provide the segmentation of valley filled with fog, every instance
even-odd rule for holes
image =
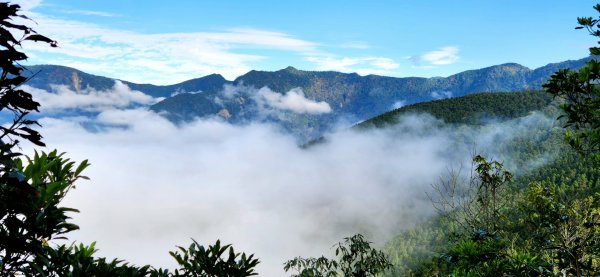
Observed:
[[[233,244],[236,250],[255,254],[261,261],[257,269],[264,276],[282,276],[282,262],[297,256],[317,256],[330,252],[333,244],[342,238],[362,232],[380,248],[399,232],[424,221],[436,213],[426,194],[431,192],[431,186],[450,171],[461,168],[464,176],[470,175],[471,157],[477,151],[505,162],[507,167],[517,172],[532,169],[551,160],[553,156],[538,156],[528,161],[526,168],[516,168],[502,148],[516,139],[524,139],[533,130],[553,128],[555,121],[538,111],[517,119],[479,126],[449,125],[426,114],[411,114],[401,117],[398,124],[390,128],[361,130],[347,126],[325,136],[325,141],[305,147],[275,124],[259,123],[232,125],[218,117],[199,119],[177,125],[143,106],[157,101],[118,82],[112,90],[77,93],[63,86],[59,94],[31,88],[41,105],[42,134],[48,150],[57,149],[78,162],[87,158],[92,165],[84,173],[91,181],[80,181],[64,202],[66,206],[78,208],[81,212],[73,217],[81,229],[68,235],[70,239],[86,243],[97,241],[100,255],[125,259],[135,264],[150,264],[171,268],[176,264],[167,253],[178,245],[188,245],[192,238],[203,244],[210,244],[218,240]],[[30,145],[24,145],[24,153],[31,154]]]

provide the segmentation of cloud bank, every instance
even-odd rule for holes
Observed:
[[[319,114],[326,113],[330,113],[332,110],[329,104],[324,101],[314,101],[306,98],[301,88],[295,88],[283,94],[272,91],[268,87],[264,87],[258,90],[256,100],[261,104],[273,108],[283,110],[288,110],[297,113]]]
[[[147,105],[156,103],[157,99],[138,91],[132,90],[125,84],[120,81],[116,80],[112,89],[108,90],[98,90],[89,87],[74,91],[67,86],[63,85],[55,85],[52,92],[47,91],[24,85],[23,89],[31,93],[34,99],[40,103],[42,112],[54,112],[74,109],[83,111],[98,112],[111,108],[125,108],[134,105]]]
[[[364,233],[380,247],[398,232],[428,218],[435,213],[425,194],[433,183],[451,167],[468,166],[474,144],[479,149],[485,149],[488,156],[506,161],[510,169],[510,157],[501,157],[505,143],[519,136],[526,137],[535,126],[551,128],[553,120],[537,114],[513,121],[477,128],[448,126],[430,116],[416,115],[402,117],[394,128],[362,131],[348,130],[332,134],[325,143],[306,148],[299,147],[293,137],[268,124],[231,125],[219,120],[199,120],[177,126],[157,114],[145,109],[119,109],[106,104],[97,114],[70,118],[45,117],[39,120],[48,150],[56,148],[78,161],[88,158],[92,165],[85,173],[92,181],[79,183],[66,199],[65,206],[78,208],[82,213],[74,215],[74,221],[82,229],[69,235],[71,239],[86,243],[97,241],[100,256],[117,257],[134,263],[174,268],[175,263],[168,254],[177,245],[187,246],[193,238],[202,244],[212,244],[218,239],[225,243],[232,243],[237,250],[255,254],[262,261],[257,270],[263,276],[283,276],[282,262],[297,256],[318,256],[329,253],[333,244],[345,237],[357,233]],[[551,157],[538,157],[528,168],[538,166]],[[89,125],[101,125],[100,129],[90,129]],[[32,153],[32,149],[24,149],[24,153]],[[113,94],[120,89],[116,85]]]
[[[469,157],[468,147],[443,129],[439,131],[421,129],[440,123],[428,117],[410,117],[403,120],[396,129],[368,132],[345,132],[334,134],[328,143],[305,149],[299,148],[292,137],[279,133],[267,125],[252,125],[236,127],[218,121],[200,121],[177,127],[155,114],[144,110],[104,111],[94,120],[107,124],[126,124],[126,128],[108,128],[98,132],[90,132],[75,121],[47,118],[42,120],[46,142],[52,148],[58,148],[77,160],[89,159],[92,165],[86,173],[93,181],[79,184],[67,199],[65,205],[82,210],[73,219],[82,229],[70,235],[71,239],[88,243],[96,240],[100,249],[99,255],[122,258],[134,263],[170,267],[175,265],[168,253],[177,245],[187,245],[192,237],[204,244],[211,244],[217,239],[233,244],[238,250],[256,254],[262,262],[257,271],[264,276],[282,276],[282,262],[296,256],[317,256],[330,253],[332,244],[359,231],[378,243],[378,248],[400,230],[408,228],[432,215],[433,211],[425,195],[431,185],[448,167],[467,162]],[[481,145],[487,140],[495,143],[505,129],[487,133],[479,138]]]
[[[255,253],[263,261],[258,271],[265,276],[282,276],[281,265],[285,260],[299,255],[310,256],[329,252],[331,245],[346,236],[359,232],[365,233],[382,243],[397,230],[409,227],[432,213],[423,191],[446,164],[439,156],[442,152],[443,138],[434,136],[418,140],[407,137],[394,138],[385,132],[340,134],[333,137],[332,142],[306,150],[299,148],[293,138],[265,125],[233,126],[217,121],[198,121],[179,128],[155,114],[144,110],[112,111],[101,112],[93,121],[121,126],[92,133],[75,121],[47,118],[41,120],[48,146],[65,151],[76,160],[89,159],[92,165],[86,174],[93,180],[89,183],[83,183],[69,196],[65,205],[79,208],[82,212],[73,218],[82,228],[70,237],[85,242],[98,241],[99,255],[124,258],[138,264],[150,263],[159,266],[174,266],[168,253],[176,244],[187,245],[192,237],[205,244],[212,243],[217,239],[233,244],[239,250]]]

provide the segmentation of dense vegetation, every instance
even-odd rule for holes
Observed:
[[[464,253],[472,256],[459,258],[468,260],[459,269],[471,268],[473,276],[494,276],[491,272],[487,274],[482,270],[491,265],[483,263],[492,259],[478,252],[466,253],[457,250],[482,251],[495,254],[504,268],[494,268],[492,272],[503,272],[521,275],[545,275],[554,276],[561,244],[566,239],[581,240],[585,238],[576,236],[582,232],[576,225],[590,225],[592,231],[596,222],[583,219],[584,211],[593,217],[598,211],[597,203],[593,203],[600,188],[600,170],[589,159],[582,159],[580,155],[563,146],[553,149],[566,151],[548,164],[518,176],[507,184],[504,191],[499,195],[503,207],[500,212],[504,218],[493,232],[495,237],[479,237],[481,229],[462,227],[455,219],[461,214],[445,213],[422,224],[416,228],[402,233],[388,243],[385,249],[395,266],[388,276],[426,275],[448,275],[460,265],[448,263],[450,258]],[[535,271],[525,274],[510,267],[518,263],[531,269],[543,267],[544,272]],[[545,245],[540,243],[538,235],[555,241],[557,245]],[[597,249],[588,249],[589,261],[596,261]],[[574,237],[559,237],[557,232],[563,232]],[[468,185],[470,180],[463,180],[463,185]],[[560,136],[555,136],[552,140],[560,140]],[[466,275],[466,271],[456,275],[461,276]],[[499,245],[488,245],[493,242]],[[597,266],[592,272],[597,272]],[[597,242],[587,241],[592,244]],[[467,246],[472,248],[462,249]]]
[[[526,190],[529,184],[535,181],[548,183],[553,182],[566,186],[567,181],[580,175],[589,180],[596,180],[598,170],[588,164],[563,141],[563,129],[559,126],[550,127],[545,124],[534,124],[511,140],[497,145],[499,152],[496,158],[500,160],[510,160],[516,177],[505,185],[503,195],[518,196],[506,202],[502,202],[503,210],[510,211],[511,220],[519,216],[512,211],[518,210],[516,199],[524,199]],[[497,122],[498,118],[516,126],[515,119],[535,111],[549,117],[555,118],[560,114],[556,104],[545,92],[528,92],[468,95],[463,97],[418,104],[402,108],[361,124],[359,128],[383,127],[391,125],[402,115],[416,113],[430,113],[442,120],[453,124],[459,129],[462,124],[471,124],[474,128],[483,130],[489,122]],[[468,232],[455,221],[459,213],[444,212],[439,216],[431,219],[415,228],[401,233],[386,245],[385,250],[395,266],[386,276],[423,275],[446,275],[443,270],[429,271],[435,268],[446,266],[441,258],[456,241]],[[442,176],[441,184],[433,184],[437,187],[450,185],[466,188],[478,180],[468,178],[468,172],[459,175],[458,169],[459,165],[454,165],[457,171],[447,176]],[[497,119],[490,121],[493,117],[485,109],[492,105]],[[461,195],[464,201],[476,197],[471,189],[470,194]],[[541,157],[543,166],[532,165],[531,161],[535,161]],[[432,198],[447,196],[448,195],[432,195]],[[490,149],[479,149],[484,152]],[[517,230],[521,227],[511,227]]]
[[[600,171],[596,160],[584,155],[578,149],[589,151],[590,144],[572,149],[563,139],[564,128],[559,127],[536,126],[502,147],[500,159],[508,158],[520,164],[518,173],[513,180],[508,181],[496,194],[500,207],[497,212],[496,225],[492,228],[481,223],[473,223],[473,210],[481,210],[483,196],[479,186],[484,182],[480,175],[470,178],[460,175],[456,172],[442,178],[439,184],[433,184],[439,194],[432,197],[433,204],[440,208],[440,215],[427,221],[413,229],[403,232],[386,244],[385,251],[395,266],[384,275],[391,276],[543,276],[571,275],[575,276],[594,275],[599,273],[600,204],[598,199],[600,188]],[[455,125],[468,124],[484,127],[491,119],[510,120],[536,111],[555,118],[560,116],[559,102],[564,110],[570,101],[557,98],[554,102],[552,95],[539,91],[512,93],[478,94],[406,106],[359,124],[358,128],[387,127],[395,124],[402,115],[417,113],[429,113],[444,121]],[[531,169],[521,162],[553,152],[543,166]],[[466,193],[459,195],[457,202],[451,203],[442,199],[454,197],[449,192],[463,189]],[[579,109],[590,108],[590,103],[580,104]],[[589,132],[589,125],[579,131]],[[591,68],[598,64],[590,61]],[[557,124],[568,122],[560,119]]]
[[[552,96],[542,91],[527,91],[523,92],[514,92],[482,93],[472,94],[462,97],[452,98],[419,103],[399,108],[375,117],[361,123],[357,126],[362,128],[377,127],[384,127],[396,124],[401,115],[413,113],[427,113],[447,123],[458,124],[483,124],[490,120],[505,120],[525,116],[530,112],[540,110],[548,106],[552,100]]]

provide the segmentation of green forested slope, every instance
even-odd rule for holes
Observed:
[[[460,211],[449,211],[432,218],[412,229],[400,233],[384,247],[395,267],[385,276],[463,276],[470,272],[476,272],[475,276],[492,276],[494,272],[518,272],[528,276],[554,276],[558,269],[586,272],[594,272],[598,261],[592,254],[598,242],[588,232],[593,229],[596,202],[594,196],[600,192],[600,170],[594,162],[571,149],[564,141],[562,123],[557,121],[553,127],[534,125],[504,145],[498,145],[502,157],[494,157],[502,161],[510,160],[515,166],[513,180],[507,183],[498,197],[500,204],[498,225],[493,232],[486,233],[486,229],[464,229],[456,219],[469,217]],[[474,128],[482,128],[500,120],[510,121],[535,111],[551,118],[557,118],[560,114],[558,107],[547,93],[535,91],[512,93],[486,93],[411,105],[382,115],[362,123],[359,128],[378,128],[390,126],[397,122],[402,115],[428,113],[459,128],[464,125]],[[578,260],[592,262],[584,266],[567,257],[571,253],[582,253]],[[469,180],[465,176],[458,185],[467,188]],[[442,179],[448,180],[450,176],[441,176]],[[481,205],[474,200],[474,206]]]
[[[539,110],[549,105],[552,100],[550,95],[541,91],[526,91],[523,92],[481,93],[460,97],[420,103],[399,108],[362,122],[358,127],[382,127],[395,124],[399,115],[410,113],[427,113],[448,123],[479,124],[484,123],[488,120],[504,120],[524,116],[530,112],[535,110]]]

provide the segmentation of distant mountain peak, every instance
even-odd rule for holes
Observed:
[[[498,67],[503,67],[516,68],[520,69],[531,70],[531,69],[527,67],[517,63],[511,62],[513,63],[506,63],[498,65]]]
[[[226,81],[226,80],[221,74],[213,73],[214,74],[210,74],[203,77],[202,78],[215,80],[219,80]]]
[[[299,74],[304,72],[292,66],[289,66],[283,69],[279,70],[279,72],[282,72],[292,74]]]

